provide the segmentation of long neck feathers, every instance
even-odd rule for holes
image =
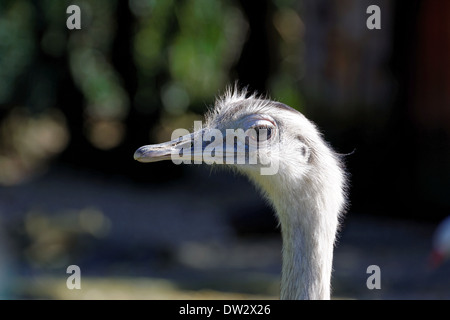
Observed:
[[[345,180],[344,173],[337,158],[324,142],[315,147],[311,159],[312,164],[308,172],[301,177],[296,177],[295,173],[289,172],[289,168],[280,168],[280,175],[270,182],[259,179],[255,179],[275,207],[280,222],[283,241],[283,260],[281,286],[281,299],[330,299],[330,288],[334,245],[339,222],[339,216],[344,206],[345,194]]]
[[[284,217],[281,223],[283,242],[283,250],[282,254],[283,260],[281,286],[281,299],[330,299],[330,289],[333,254],[333,249],[337,224],[337,220],[333,221],[326,221],[328,214],[319,212],[313,208],[309,208],[305,206],[296,209],[283,207],[277,210],[279,217]],[[300,219],[292,217],[296,215],[301,215]]]

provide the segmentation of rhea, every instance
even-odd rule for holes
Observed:
[[[219,130],[223,135],[222,141],[226,141],[226,135],[234,131],[226,129],[241,129],[249,135],[244,139],[234,139],[234,144],[224,146],[223,156],[232,153],[238,156],[245,152],[245,159],[250,159],[249,153],[256,152],[257,163],[224,162],[224,166],[233,168],[249,177],[274,207],[280,225],[282,237],[282,266],[280,299],[330,299],[332,267],[335,242],[346,200],[346,177],[340,157],[325,141],[316,126],[301,113],[285,104],[240,91],[230,89],[222,96],[217,99],[214,106],[206,115],[206,120],[202,129],[165,143],[144,146],[135,151],[134,158],[141,162],[152,162],[169,159],[181,150],[193,160],[203,160],[203,153],[209,145],[208,141],[202,143],[200,148],[194,148],[192,141],[206,135],[212,130]],[[276,162],[277,171],[273,174],[262,174],[262,169]],[[249,148],[256,139],[257,148]]]

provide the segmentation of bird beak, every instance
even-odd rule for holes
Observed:
[[[146,163],[149,162],[155,162],[159,161],[168,160],[171,158],[171,154],[175,151],[175,145],[174,141],[165,142],[165,143],[150,145],[143,146],[136,150],[134,154],[134,159],[140,162]]]
[[[201,161],[202,157],[203,145],[201,138],[203,130],[185,135],[173,140],[163,143],[143,146],[136,150],[134,154],[134,159],[140,162],[146,163],[177,159],[188,160]]]
[[[212,130],[207,128],[195,131],[194,133],[186,134],[170,141],[158,144],[142,146],[134,153],[134,159],[140,162],[147,163],[167,160],[171,160],[176,164],[184,163],[187,164],[191,163],[198,164],[205,163],[210,164],[214,163],[227,164],[243,164],[250,163],[251,159],[256,165],[257,161],[256,154],[252,153],[252,158],[250,159],[249,146],[243,137],[235,141],[233,134],[230,134],[231,139],[228,139],[227,133],[216,129]],[[227,140],[232,141],[228,146]]]

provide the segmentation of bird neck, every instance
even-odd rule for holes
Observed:
[[[330,288],[334,245],[338,224],[338,215],[333,204],[325,195],[330,193],[315,192],[314,189],[323,191],[323,187],[309,189],[304,191],[296,189],[296,193],[287,197],[280,194],[274,203],[280,222],[282,234],[283,246],[282,258],[281,299],[330,299]]]
[[[330,228],[323,222],[320,216],[316,221],[304,221],[306,217],[310,218],[316,213],[308,212],[295,212],[293,213],[279,212],[280,217],[289,217],[286,219],[281,218],[282,238],[283,242],[281,288],[281,299],[286,299],[290,300],[297,299],[330,299],[330,289],[332,266],[335,230],[324,231]],[[303,220],[295,219],[291,219],[292,215],[302,216]],[[332,236],[324,237],[325,234],[332,234]]]
[[[319,153],[326,159],[314,164],[316,168],[306,174],[296,174],[295,168],[280,168],[279,172],[284,173],[267,178],[256,175],[249,175],[272,203],[276,210],[281,227],[283,246],[282,258],[281,299],[330,299],[330,290],[334,245],[339,222],[339,217],[345,202],[345,177],[336,160],[326,148]]]

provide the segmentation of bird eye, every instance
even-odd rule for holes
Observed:
[[[256,141],[261,142],[269,140],[272,137],[273,133],[273,128],[269,126],[254,126],[248,130],[248,133],[249,137]]]

